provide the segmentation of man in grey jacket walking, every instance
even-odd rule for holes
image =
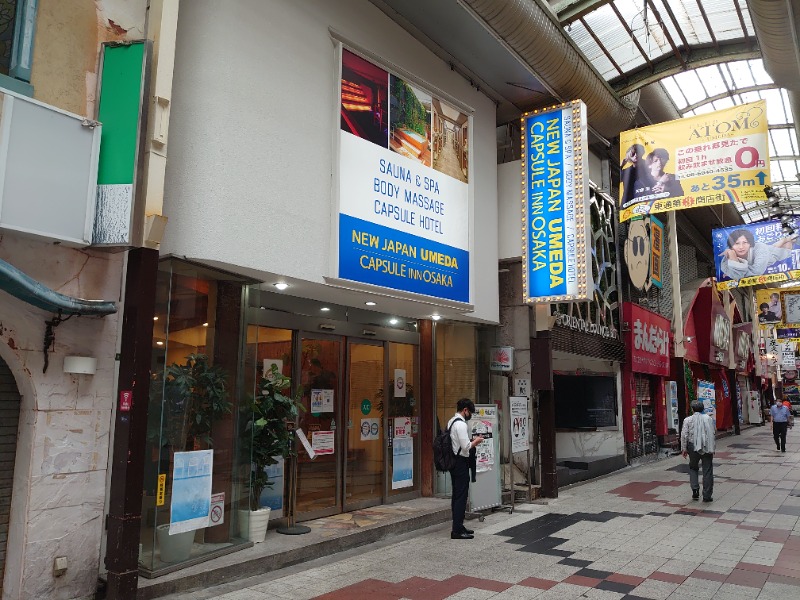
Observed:
[[[703,476],[703,502],[711,502],[713,493],[713,454],[715,450],[715,439],[716,429],[714,419],[708,415],[703,414],[704,406],[701,401],[696,400],[690,405],[694,413],[684,420],[681,432],[681,447],[683,458],[689,457],[689,476],[693,499],[699,499],[699,467],[702,462]]]

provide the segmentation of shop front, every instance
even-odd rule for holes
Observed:
[[[271,520],[284,518],[290,510],[298,522],[420,496],[420,467],[419,336],[416,320],[267,292],[241,278],[170,258],[160,264],[153,343],[153,358],[140,541],[140,571],[145,576],[154,577],[246,547],[253,543],[248,528],[250,508],[269,507]],[[308,439],[310,453],[299,443],[296,463],[281,460],[265,467],[270,484],[253,497],[251,422],[254,398],[273,368],[291,380],[287,392],[303,406],[294,427]],[[194,515],[188,506],[204,506]],[[297,469],[293,478],[287,469]]]
[[[628,460],[658,453],[660,447],[674,444],[675,430],[671,412],[677,408],[668,399],[667,377],[670,371],[670,324],[669,320],[636,304],[627,302],[623,306],[623,329],[625,333],[626,361],[623,367],[623,427]]]

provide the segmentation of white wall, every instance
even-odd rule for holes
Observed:
[[[277,274],[319,283],[331,272],[329,261],[333,202],[331,177],[338,167],[333,148],[339,125],[335,54],[329,28],[474,109],[471,174],[474,196],[473,301],[476,317],[496,321],[498,310],[497,265],[497,201],[495,105],[366,0],[305,0],[301,2],[250,0],[231,2],[196,0],[181,3],[170,128],[170,146],[164,208],[169,220],[161,251],[226,266],[250,274]]]
[[[497,165],[498,205],[499,255],[500,259],[522,257],[522,184],[521,165],[519,161]]]
[[[49,354],[49,369],[43,374],[45,321],[54,316],[0,291],[0,356],[10,367],[22,396],[7,556],[2,598],[69,600],[94,597],[100,557],[100,545],[104,530],[104,503],[112,410],[114,405],[116,340],[119,313],[104,318],[74,317],[55,328],[55,343]],[[45,285],[67,295],[90,299],[119,301],[124,254],[71,249],[5,235],[0,238],[0,257]],[[94,376],[64,374],[63,362],[66,355],[92,356],[97,358],[97,372]],[[53,577],[53,561],[56,556],[68,557],[68,569],[64,577]]]

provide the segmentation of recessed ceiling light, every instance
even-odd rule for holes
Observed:
[[[441,316],[438,314],[433,314],[431,317],[431,318],[433,321],[437,321],[440,320]]]
[[[364,303],[366,304],[364,305],[369,306],[376,306],[377,303],[373,301],[368,301]]]
[[[290,285],[284,282],[280,282],[272,284],[278,290],[282,291],[288,288],[289,286]]]
[[[330,310],[330,308],[328,307],[322,307],[320,310],[323,312],[329,312]]]
[[[159,317],[158,316],[154,316],[153,319],[154,321],[158,321]]]
[[[203,327],[208,327],[209,324],[206,322],[207,323],[203,323]]]
[[[389,320],[389,323],[392,325],[396,325],[398,323],[398,319],[394,318],[393,318]]]
[[[159,340],[159,341],[156,342],[157,345],[161,346],[165,343],[164,342]]]

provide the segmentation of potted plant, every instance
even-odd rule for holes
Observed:
[[[157,397],[163,391],[161,430],[161,464],[170,469],[173,453],[213,447],[212,428],[214,421],[232,412],[232,404],[228,399],[227,372],[221,367],[210,364],[208,356],[201,354],[189,354],[184,364],[174,363],[166,367],[163,373],[156,376],[155,381],[164,384],[151,387]],[[162,560],[166,562],[179,562],[188,558],[196,532],[191,531],[170,535],[168,523],[156,527]]]
[[[249,540],[257,543],[264,540],[269,520],[270,508],[261,508],[259,501],[263,490],[273,485],[265,468],[277,463],[276,457],[287,458],[294,455],[294,431],[293,427],[302,404],[284,393],[290,386],[290,379],[279,372],[276,366],[272,365],[271,370],[259,380],[257,392],[252,401],[245,430],[251,457],[249,510],[240,515],[241,522]]]

